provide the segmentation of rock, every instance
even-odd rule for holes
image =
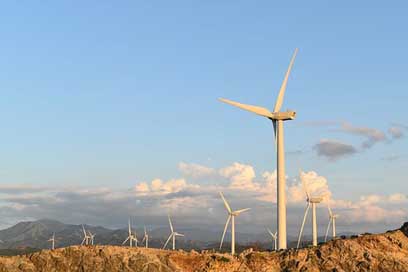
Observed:
[[[408,222],[400,230],[392,231],[382,234],[376,234],[365,235],[351,239],[337,239],[321,245],[314,247],[297,250],[293,249],[276,252],[257,252],[250,249],[245,251],[237,258],[227,254],[216,253],[211,251],[203,251],[199,253],[195,251],[188,252],[182,251],[166,251],[158,249],[135,248],[112,246],[74,246],[66,248],[57,249],[53,251],[47,250],[25,255],[9,257],[0,257],[0,272],[33,272],[46,271],[52,272],[60,271],[69,272],[90,271],[94,272],[105,271],[158,271],[162,272],[179,271],[191,272],[196,271],[215,271],[219,272],[234,271],[273,271],[391,271],[408,272]]]

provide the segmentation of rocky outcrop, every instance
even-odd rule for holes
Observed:
[[[309,248],[298,250],[290,250],[273,253],[265,252],[253,252],[249,249],[236,257],[225,254],[206,252],[199,253],[194,251],[189,252],[179,251],[167,251],[156,249],[133,248],[110,246],[102,246],[84,247],[76,246],[49,251],[49,250],[21,256],[7,257],[0,257],[0,271],[63,271],[67,272],[80,271],[180,271],[280,271],[397,271],[408,271],[408,223],[399,230],[391,231],[384,234],[372,235],[366,235],[350,239],[341,239],[329,242],[314,248]]]

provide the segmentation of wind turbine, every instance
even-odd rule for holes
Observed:
[[[144,226],[144,236],[142,242],[142,243],[145,242],[145,248],[148,248],[149,238],[149,236],[146,229],[146,226]]]
[[[184,235],[174,231],[174,230],[170,216],[171,215],[168,215],[169,225],[170,225],[171,233],[163,247],[163,249],[165,249],[171,238],[172,240],[172,249],[175,250],[176,235],[177,236],[184,237]]]
[[[340,216],[338,215],[333,213],[330,207],[330,205],[328,202],[329,219],[329,221],[325,236],[325,242],[327,242],[328,235],[329,231],[331,225],[332,227],[332,238],[334,239],[336,236],[336,219]]]
[[[53,233],[52,237],[48,240],[46,241],[51,242],[51,249],[54,250],[55,248],[55,233]]]
[[[270,235],[272,238],[274,242],[274,247],[273,247],[276,252],[277,248],[277,232],[273,233],[272,232],[269,228],[267,230]]]
[[[300,172],[300,176],[307,199],[307,208],[306,208],[299,235],[298,241],[297,248],[299,248],[302,236],[305,223],[308,213],[311,205],[312,207],[312,224],[313,242],[313,246],[317,246],[317,231],[316,210],[316,204],[320,203],[323,199],[322,197],[311,197],[308,191],[306,182],[304,180],[303,175],[301,170]]]
[[[121,244],[123,245],[127,242],[129,241],[129,246],[132,247],[133,243],[133,241],[135,241],[135,245],[137,248],[137,243],[138,241],[136,235],[132,235],[131,222],[129,217],[128,224],[128,236],[124,242]]]
[[[228,217],[225,226],[220,245],[220,250],[221,250],[225,235],[230,221],[231,221],[231,254],[234,255],[235,253],[235,217],[246,211],[250,210],[250,208],[243,209],[235,211],[232,211],[232,210],[229,204],[223,195],[220,191],[220,195],[228,212]]]
[[[296,48],[289,65],[279,92],[273,112],[271,112],[267,109],[262,107],[244,104],[221,98],[220,101],[267,118],[271,120],[274,128],[276,153],[277,153],[277,200],[278,204],[277,207],[278,245],[279,249],[287,249],[286,216],[286,194],[285,190],[286,186],[284,150],[284,132],[283,121],[294,120],[296,116],[296,112],[287,110],[281,113],[281,109],[288,80],[298,49]]]
[[[88,233],[91,245],[94,245],[94,238],[96,234],[94,234],[89,231],[88,232]]]
[[[84,225],[82,225],[83,235],[84,233],[84,238],[81,244],[82,245],[89,245],[89,242],[91,238],[87,232],[84,227]]]

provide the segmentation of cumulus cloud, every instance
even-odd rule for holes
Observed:
[[[135,185],[134,190],[137,195],[164,195],[179,192],[188,188],[198,188],[198,185],[187,184],[186,179],[172,179],[166,182],[165,182],[160,179],[153,179],[149,185],[147,182],[142,182]]]
[[[324,157],[330,161],[335,161],[346,156],[351,155],[357,153],[357,149],[353,146],[349,144],[334,140],[325,139],[321,139],[320,142],[314,145],[313,150],[315,150],[318,156]]]
[[[207,178],[212,176],[216,174],[216,171],[212,168],[207,167],[202,165],[191,163],[180,162],[178,166],[179,170],[183,175],[187,177],[191,177],[196,179],[203,178]]]
[[[219,173],[223,177],[228,179],[231,181],[230,188],[235,189],[244,189],[255,190],[259,188],[259,184],[254,182],[255,174],[254,168],[249,165],[242,164],[235,162],[230,166],[220,169]]]
[[[375,144],[379,142],[386,141],[387,139],[385,133],[379,130],[374,128],[364,127],[360,127],[354,126],[349,123],[343,123],[341,126],[340,131],[364,137],[366,140],[362,143],[362,147],[365,149],[372,147]]]
[[[236,162],[228,166],[215,170],[212,179],[221,181],[211,184],[199,185],[188,179],[181,172],[182,177],[165,180],[161,179],[155,179],[149,182],[138,182],[133,188],[123,189],[74,187],[76,188],[45,188],[44,190],[12,191],[0,194],[0,217],[7,222],[19,220],[38,219],[46,217],[76,224],[84,223],[100,225],[111,227],[123,227],[129,215],[134,216],[136,222],[142,224],[147,223],[152,226],[161,226],[167,223],[166,216],[168,212],[178,216],[177,221],[181,225],[212,228],[222,224],[225,218],[225,210],[218,192],[223,191],[232,207],[236,209],[248,207],[253,209],[240,220],[249,220],[248,228],[262,229],[273,220],[276,206],[277,171],[265,171],[258,174],[253,166]],[[399,193],[388,195],[366,195],[355,201],[333,198],[327,179],[314,171],[305,171],[300,174],[312,196],[323,196],[327,199],[331,198],[330,203],[335,212],[340,214],[339,224],[369,222],[400,222],[402,217],[407,217],[407,210],[402,208],[407,205],[408,200],[406,195]],[[306,198],[300,177],[287,177],[288,226],[297,228],[305,202]],[[196,167],[198,172],[202,167]],[[191,172],[187,175],[194,176]],[[324,208],[323,203],[320,208]]]

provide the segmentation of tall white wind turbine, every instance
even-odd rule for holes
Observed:
[[[288,69],[286,73],[278,95],[273,112],[271,112],[267,109],[262,107],[244,104],[221,98],[220,101],[267,118],[271,120],[274,128],[276,152],[277,154],[277,200],[278,204],[277,207],[278,245],[279,249],[287,249],[286,214],[286,194],[285,190],[286,186],[285,174],[284,143],[284,129],[283,122],[286,121],[295,119],[297,113],[293,111],[287,111],[281,112],[281,109],[283,102],[289,76],[295,60],[298,49],[296,48],[289,65]]]
[[[334,214],[331,209],[330,206],[329,202],[328,202],[329,220],[329,221],[325,236],[325,242],[327,242],[328,234],[331,226],[332,228],[332,237],[333,239],[336,238],[336,220],[339,216],[338,214]]]
[[[82,245],[89,245],[90,240],[91,238],[86,230],[85,231],[84,225],[82,225],[82,229],[84,236],[83,240],[81,244]]]
[[[166,242],[163,247],[163,249],[165,249],[171,238],[172,240],[172,249],[175,250],[176,248],[176,238],[177,236],[184,237],[184,234],[179,233],[175,231],[174,230],[170,216],[171,215],[168,215],[169,225],[170,225],[171,233],[168,238]]]
[[[299,248],[302,236],[305,223],[308,213],[311,205],[312,207],[312,224],[313,242],[313,246],[317,246],[317,237],[318,239],[317,230],[316,209],[316,204],[320,203],[323,199],[323,198],[318,196],[316,197],[311,197],[308,191],[306,182],[304,180],[302,171],[300,171],[300,178],[302,182],[304,191],[306,195],[307,205],[299,234],[297,248]]]
[[[148,248],[149,247],[148,242],[149,244],[149,236],[146,229],[146,226],[144,226],[144,235],[143,239],[141,243],[145,242],[145,248]]]
[[[133,246],[133,242],[135,242],[135,246],[137,247],[137,243],[138,241],[136,236],[136,232],[134,236],[134,234],[132,234],[132,230],[131,221],[129,217],[128,224],[128,235],[127,237],[122,244],[123,245],[129,241],[129,246],[131,247]]]
[[[277,232],[273,233],[268,227],[267,230],[273,240],[274,244],[273,245],[274,250],[276,251],[277,249]]]
[[[220,245],[220,250],[221,250],[226,232],[230,221],[231,221],[231,254],[234,255],[235,253],[235,217],[246,211],[250,210],[250,208],[243,209],[235,211],[232,211],[232,210],[229,204],[222,193],[221,191],[220,195],[228,212],[228,217],[225,226]]]
[[[51,249],[54,250],[55,248],[55,233],[53,233],[52,237],[48,240],[46,241],[51,242]]]

